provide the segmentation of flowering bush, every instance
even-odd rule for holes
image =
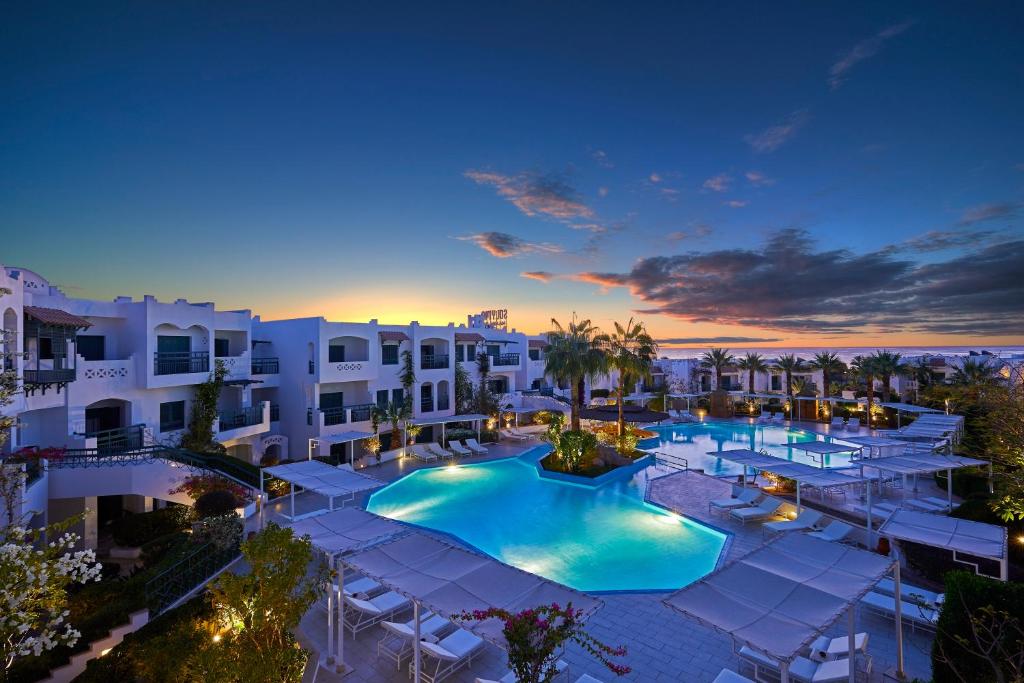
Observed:
[[[92,550],[72,551],[80,537],[66,531],[67,526],[77,520],[73,519],[53,525],[46,529],[30,530],[14,525],[4,528],[0,534],[0,587],[0,645],[6,670],[17,658],[33,655],[37,656],[60,645],[73,646],[82,634],[66,621],[68,615],[66,586],[100,579],[101,569]],[[44,530],[57,539],[47,544],[42,543]]]
[[[613,673],[620,676],[631,672],[630,667],[613,662],[610,657],[624,657],[627,653],[625,647],[612,647],[600,642],[584,631],[582,622],[583,610],[573,609],[571,602],[564,608],[555,603],[512,613],[500,608],[493,608],[462,613],[458,618],[465,621],[483,621],[494,618],[503,621],[503,634],[507,643],[508,664],[518,683],[549,683],[555,676],[558,657],[567,642],[575,642],[608,668]]]
[[[186,478],[181,485],[170,491],[171,494],[184,493],[188,495],[194,500],[198,500],[203,494],[213,491],[229,491],[240,504],[247,504],[253,500],[250,489],[218,475],[214,474],[203,474],[201,475],[193,475]]]

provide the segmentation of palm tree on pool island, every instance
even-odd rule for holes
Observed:
[[[578,320],[575,315],[565,328],[555,319],[550,320],[554,329],[547,334],[548,343],[544,350],[545,360],[545,372],[559,381],[565,381],[570,384],[571,396],[571,412],[570,429],[577,432],[580,428],[580,406],[583,394],[583,384],[586,378],[593,377],[606,371],[608,366],[604,348],[610,339],[605,335],[588,320]]]
[[[718,390],[722,388],[722,378],[723,370],[735,361],[735,357],[729,353],[729,349],[712,347],[702,355],[700,363],[703,367],[714,370],[716,380],[715,389]]]
[[[623,406],[626,388],[630,384],[651,377],[651,367],[658,350],[658,345],[647,332],[643,323],[630,318],[625,327],[618,322],[614,323],[615,332],[610,336],[607,346],[607,359],[609,367],[618,370],[619,375],[616,389],[618,410],[617,425],[617,434],[621,437],[625,432],[625,423]]]
[[[748,393],[756,393],[755,386],[755,379],[756,373],[767,371],[768,367],[762,355],[758,353],[749,352],[737,361],[737,367],[748,372]]]
[[[847,367],[837,354],[832,352],[821,352],[816,354],[808,364],[810,368],[821,371],[822,375],[822,387],[821,396],[829,397],[831,379],[834,375],[838,375],[846,371]]]

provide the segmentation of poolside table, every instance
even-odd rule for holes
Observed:
[[[780,447],[792,448],[803,451],[815,462],[819,462],[821,467],[824,468],[824,464],[825,456],[840,453],[855,453],[862,452],[863,448],[860,446],[843,445],[832,442],[818,441],[810,441],[806,442],[797,442],[780,444]],[[819,460],[815,455],[821,456]]]

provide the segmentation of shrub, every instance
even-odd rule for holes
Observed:
[[[574,472],[579,471],[583,463],[596,457],[598,441],[596,435],[588,431],[569,431],[560,433],[556,453],[569,471]]]
[[[233,513],[240,504],[233,493],[227,490],[221,489],[209,491],[201,495],[196,501],[194,505],[194,509],[196,516],[200,519],[204,519],[212,517],[218,517]]]
[[[941,611],[932,652],[933,682],[938,683],[958,683],[965,680],[1019,680],[1024,670],[1024,632],[1020,619],[1024,612],[1024,585],[1017,583],[1005,583],[963,571],[955,571],[946,574],[946,600]]]
[[[148,542],[187,528],[191,520],[191,510],[188,506],[171,505],[165,508],[143,513],[130,514],[112,523],[111,530],[116,544],[125,547],[133,547],[142,546]]]
[[[201,521],[201,525],[198,531],[199,540],[203,542],[209,542],[221,549],[226,549],[235,546],[241,538],[244,523],[236,513],[232,512],[222,516],[207,517]]]
[[[186,478],[181,485],[171,490],[171,493],[187,493],[193,500],[197,500],[205,494],[212,491],[225,490],[232,494],[235,500],[242,504],[252,501],[252,495],[249,489],[231,480],[216,474],[207,474],[193,475]]]

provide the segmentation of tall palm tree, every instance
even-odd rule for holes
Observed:
[[[874,395],[874,382],[875,378],[878,374],[874,355],[866,356],[867,357],[858,355],[853,358],[850,366],[857,376],[865,381],[867,386],[867,400],[866,423],[869,428],[871,424],[871,417]]]
[[[607,358],[608,366],[617,370],[619,374],[616,391],[618,408],[617,433],[620,437],[625,433],[625,423],[623,405],[626,387],[628,383],[650,378],[652,364],[658,350],[658,345],[647,332],[643,323],[630,318],[625,327],[618,322],[614,323],[615,332],[607,339]]]
[[[761,372],[766,372],[768,368],[763,356],[757,353],[749,352],[737,361],[737,367],[748,372],[748,391],[755,394],[755,374]]]
[[[793,406],[793,373],[804,369],[804,360],[793,354],[784,354],[779,356],[775,364],[777,367],[785,373],[785,385],[788,399],[791,407]]]
[[[700,363],[702,367],[713,369],[716,380],[715,390],[721,389],[723,370],[729,365],[735,362],[735,357],[730,354],[728,349],[713,347],[702,355]]]
[[[557,320],[552,319],[553,330],[547,333],[548,343],[544,350],[545,362],[545,373],[560,381],[570,382],[571,394],[571,430],[578,431],[580,427],[579,411],[583,393],[583,384],[586,378],[599,374],[607,369],[607,358],[603,349],[609,338],[600,332],[589,320],[578,320],[575,315],[565,328]]]
[[[972,358],[965,358],[960,367],[956,369],[951,378],[953,384],[975,387],[979,387],[992,384],[998,379],[999,373],[997,368],[986,360],[979,361]]]
[[[876,376],[882,381],[882,402],[889,402],[891,393],[890,383],[893,376],[907,373],[907,366],[902,360],[902,354],[882,349],[874,352],[872,355]]]
[[[831,376],[841,373],[846,371],[846,364],[840,359],[838,355],[832,352],[820,352],[815,355],[807,365],[813,369],[822,371],[822,395],[826,397],[829,396]]]

